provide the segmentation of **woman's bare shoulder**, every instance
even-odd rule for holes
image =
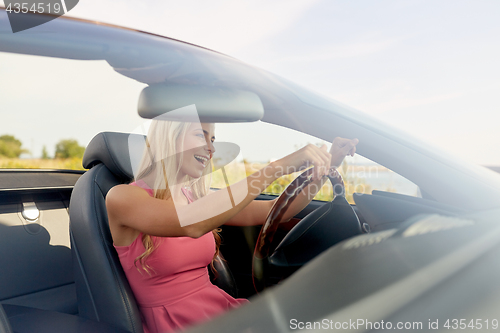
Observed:
[[[151,197],[146,190],[138,186],[122,185],[118,185],[109,190],[106,200],[106,205],[109,224],[114,241],[118,244],[126,243],[140,232],[151,235],[165,237],[169,237],[186,236],[187,231],[182,228],[177,217],[176,209],[171,199],[162,200]]]
[[[106,197],[106,206],[108,213],[108,220],[114,244],[120,246],[129,246],[138,235],[139,231],[133,228],[129,228],[121,223],[126,215],[126,214],[130,214],[130,210],[149,195],[145,190],[137,186],[124,185],[118,185],[110,189]]]
[[[146,196],[149,197],[148,192],[144,189],[138,186],[132,186],[128,184],[121,184],[115,186],[109,190],[106,196],[106,200],[124,200],[128,201],[138,196],[142,197]]]
[[[140,187],[136,186],[132,186],[125,184],[122,184],[115,186],[109,190],[106,196],[106,206],[109,214],[111,209],[111,213],[123,211],[123,209],[129,208],[134,206],[147,200],[151,198],[147,191]]]

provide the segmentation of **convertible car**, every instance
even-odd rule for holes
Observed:
[[[223,191],[242,174],[229,171],[245,164],[242,176],[306,143],[331,142],[336,136],[359,139],[356,158],[347,159],[340,177],[330,177],[330,188],[290,221],[280,221],[280,213],[308,181],[308,170],[262,194],[256,200],[270,200],[279,196],[263,227],[222,226],[222,259],[213,282],[234,296],[249,298],[250,303],[192,328],[188,332],[270,332],[344,330],[356,332],[404,330],[497,330],[500,317],[500,175],[452,157],[362,113],[310,91],[294,83],[220,53],[171,38],[100,23],[64,17],[36,26],[37,22],[48,21],[44,14],[23,14],[17,18],[33,28],[12,34],[5,8],[0,8],[0,135],[9,134],[21,139],[33,154],[60,139],[77,137],[88,142],[80,171],[62,167],[29,170],[9,161],[0,173],[0,332],[143,332],[137,305],[112,245],[104,202],[107,193],[113,186],[132,181],[136,147],[133,142],[141,142],[148,119],[194,105],[200,121],[216,123],[217,141],[234,143],[239,149],[217,168],[227,170],[222,178],[213,173],[214,187]]]

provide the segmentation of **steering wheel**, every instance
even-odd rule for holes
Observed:
[[[255,290],[260,293],[267,285],[270,265],[286,267],[300,267],[331,246],[343,240],[362,233],[361,225],[356,214],[345,198],[345,187],[341,175],[333,168],[328,176],[333,187],[335,196],[334,200],[323,205],[309,214],[293,227],[271,254],[271,244],[278,227],[290,205],[295,199],[312,181],[313,167],[305,171],[292,181],[280,195],[272,207],[260,232],[254,251],[252,267],[252,278]]]

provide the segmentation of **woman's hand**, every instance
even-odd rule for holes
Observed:
[[[322,176],[328,172],[330,166],[339,166],[342,162],[345,156],[349,155],[353,156],[356,150],[356,146],[359,140],[355,139],[351,140],[338,137],[333,140],[330,152],[327,151],[327,146],[318,147],[310,144],[295,152],[279,160],[273,162],[265,169],[261,169],[263,174],[269,173],[273,173],[275,179],[287,174],[302,170],[311,165],[315,166],[313,183],[314,181],[316,186],[307,186],[290,205],[283,218],[283,221],[287,221],[293,217],[305,208],[321,188],[327,178]],[[270,209],[277,199],[267,201],[253,201],[225,224],[231,225],[242,226],[261,225],[265,220]]]
[[[279,173],[277,177],[303,170],[309,166],[314,165],[313,180],[316,180],[321,178],[327,174],[332,159],[332,155],[327,150],[326,144],[320,148],[312,144],[309,144],[293,153],[277,161],[273,162],[275,168]]]
[[[328,173],[330,166],[339,167],[342,163],[343,159],[348,155],[354,156],[356,150],[356,146],[359,141],[358,139],[348,139],[337,137],[333,140],[330,152],[327,151],[327,146],[318,147],[312,144],[309,144],[297,151],[281,159],[274,162],[273,163],[279,173],[277,177],[303,170],[309,166],[314,165],[313,181],[321,178]]]
[[[353,157],[356,151],[356,146],[360,140],[356,139],[348,139],[337,137],[333,140],[330,151],[331,157],[331,166],[338,167],[341,165],[345,157],[349,155]]]

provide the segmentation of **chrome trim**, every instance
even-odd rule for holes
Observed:
[[[35,222],[39,219],[40,215],[40,212],[34,202],[23,202],[23,208],[22,215],[25,220],[29,222]]]
[[[22,188],[13,188],[1,189],[0,187],[0,193],[3,191],[18,191],[37,190],[57,190],[72,189],[75,187],[73,186],[56,186],[52,187],[40,187]]]

